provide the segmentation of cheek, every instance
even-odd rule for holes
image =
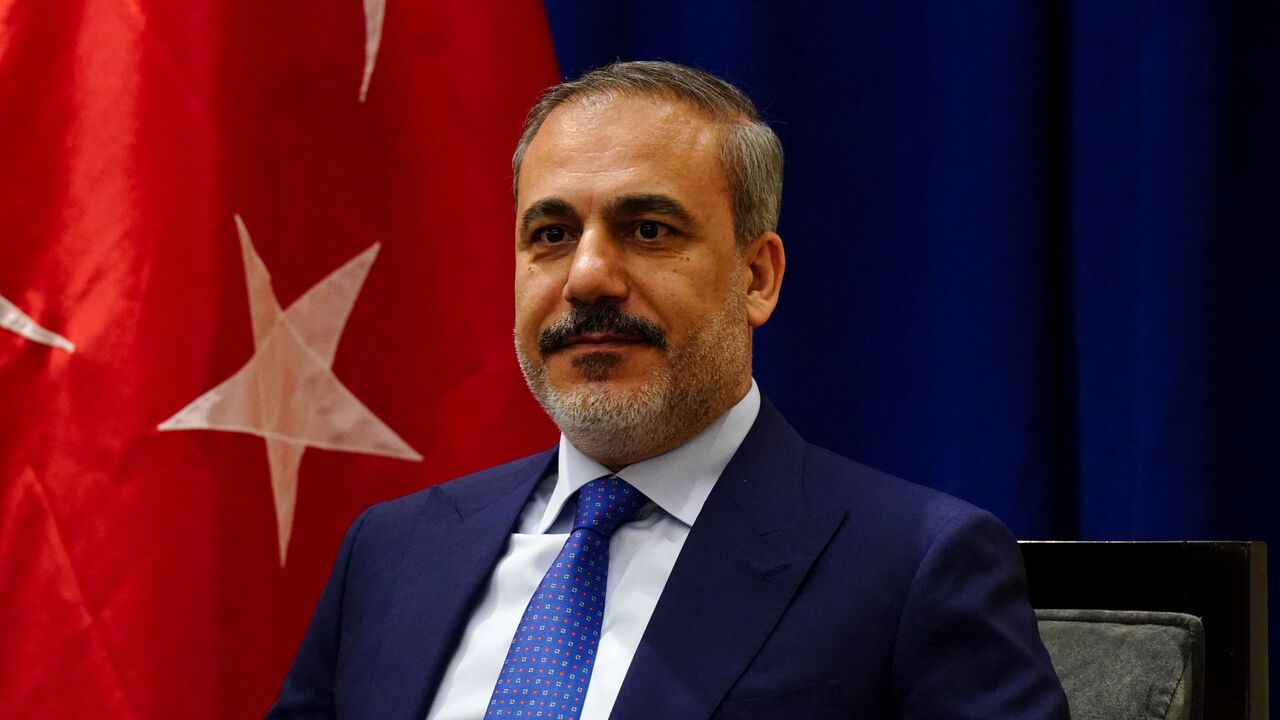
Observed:
[[[536,332],[543,325],[549,322],[548,316],[554,312],[560,301],[561,295],[561,285],[542,269],[532,265],[522,264],[517,266],[514,292],[515,308],[515,330],[522,335],[530,331]]]
[[[682,263],[652,274],[641,285],[641,292],[635,294],[642,297],[665,329],[676,339],[684,338],[691,328],[697,326],[718,311],[723,306],[728,289],[724,278],[713,272],[698,272],[695,265]]]

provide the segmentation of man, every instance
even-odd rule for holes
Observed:
[[[767,321],[778,300],[785,264],[782,239],[775,233],[781,186],[781,146],[745,96],[716,77],[669,63],[619,63],[552,89],[533,109],[516,152],[516,350],[530,388],[563,432],[558,448],[369,509],[353,525],[271,718],[493,718],[1067,718],[1066,705],[1025,597],[1021,558],[1009,533],[990,515],[947,496],[892,478],[804,443],[758,390],[751,377],[751,330]]]

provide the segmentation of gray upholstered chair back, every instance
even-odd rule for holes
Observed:
[[[1066,692],[1073,720],[1203,720],[1204,633],[1200,620],[1192,615],[1165,612],[1041,609],[1036,611],[1041,635]]]

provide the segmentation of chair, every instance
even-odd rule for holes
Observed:
[[[1115,720],[1131,718],[1155,718],[1161,720],[1203,720],[1204,635],[1200,619],[1183,613],[1095,610],[1037,610],[1040,633],[1067,694],[1074,720]]]
[[[1066,692],[1074,720],[1126,720],[1131,717],[1176,720],[1267,720],[1266,545],[1260,542],[1023,542],[1021,546],[1027,569],[1029,597],[1037,612],[1041,633]]]

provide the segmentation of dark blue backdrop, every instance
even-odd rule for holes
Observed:
[[[785,143],[787,171],[781,228],[790,259],[780,311],[758,337],[757,375],[763,388],[808,439],[903,477],[951,492],[993,510],[1023,539],[1258,539],[1280,541],[1280,490],[1275,457],[1280,441],[1280,4],[1112,2],[1034,3],[785,3],[754,0],[693,3],[677,0],[594,3],[546,0],[561,70],[567,77],[614,59],[667,59],[711,70],[740,85],[754,98]]]

